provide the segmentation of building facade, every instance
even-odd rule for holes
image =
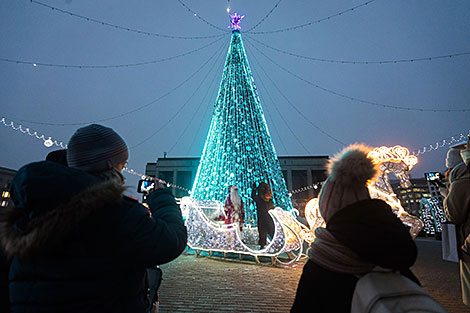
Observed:
[[[403,206],[406,211],[411,214],[418,217],[420,216],[419,212],[420,208],[420,202],[422,198],[431,198],[430,187],[429,189],[428,182],[423,178],[411,178],[411,186],[408,188],[402,188],[400,185],[398,180],[392,180],[391,183],[393,189]]]
[[[10,197],[10,192],[11,182],[16,174],[17,172],[16,170],[0,167],[0,184],[1,192],[0,207],[5,207],[8,205],[8,201]]]
[[[321,182],[326,179],[326,171],[325,167],[328,160],[328,156],[291,156],[287,157],[278,157],[283,175],[289,192]],[[157,177],[167,182],[184,188],[185,190],[177,188],[173,188],[174,196],[181,197],[189,195],[188,191],[191,190],[198,168],[200,158],[194,157],[187,157],[175,158],[158,158],[156,162],[152,163],[147,163],[145,174],[153,177]],[[292,198],[294,207],[303,212],[306,202],[312,198],[318,195],[319,189],[309,188],[307,191],[293,193]]]

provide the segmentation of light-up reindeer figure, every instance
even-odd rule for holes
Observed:
[[[379,163],[381,172],[379,176],[368,186],[371,197],[384,200],[392,207],[392,210],[403,223],[410,227],[410,233],[415,239],[423,227],[423,222],[418,218],[406,212],[402,206],[400,201],[394,192],[389,180],[389,173],[393,173],[398,179],[402,188],[407,188],[411,187],[409,172],[414,165],[419,161],[415,155],[410,155],[408,149],[400,146],[388,147],[383,146],[374,149],[369,152],[369,156],[373,158],[375,162]]]
[[[402,188],[409,188],[411,184],[409,173],[411,169],[418,161],[417,157],[409,154],[409,150],[401,146],[387,147],[383,146],[374,149],[369,152],[369,156],[373,158],[375,162],[380,164],[380,175],[368,187],[371,198],[382,199],[391,206],[392,210],[404,224],[410,227],[410,234],[415,239],[423,227],[423,222],[418,218],[407,213],[402,206],[400,201],[394,192],[389,180],[389,173],[393,173],[399,180]],[[310,234],[314,237],[313,233],[316,227],[324,226],[324,221],[319,211],[318,204],[318,199],[314,198],[307,203],[305,210],[305,214],[310,227]]]

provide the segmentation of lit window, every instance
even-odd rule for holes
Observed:
[[[8,205],[8,201],[5,200],[1,202],[1,206],[4,207],[6,207]]]
[[[9,198],[10,196],[10,195],[9,191],[3,191],[2,196],[2,198]]]

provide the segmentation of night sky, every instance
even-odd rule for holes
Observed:
[[[402,145],[414,151],[452,136],[467,133],[470,128],[470,2],[466,0],[325,1],[277,0],[231,0],[231,12],[245,15],[241,22],[244,44],[276,150],[280,156],[307,155],[333,155],[348,143],[363,142],[371,146]],[[204,0],[142,1],[103,0],[29,1],[0,1],[0,88],[1,116],[54,139],[66,143],[77,128],[95,122],[111,127],[123,137],[130,148],[129,167],[144,173],[146,162],[153,162],[165,152],[171,157],[200,156],[207,133],[230,38],[227,0]],[[41,160],[56,147],[46,148],[42,141],[0,125],[1,154],[0,166],[15,169],[30,162]],[[412,177],[422,177],[424,171],[445,171],[445,147],[419,156],[419,163],[411,172]],[[111,27],[45,7],[50,6],[78,15],[124,28]],[[459,54],[467,54],[421,61],[416,59]],[[126,174],[128,185],[136,185],[136,178]],[[38,65],[9,62],[4,60],[32,62]],[[379,61],[413,60],[405,62],[378,63]],[[45,66],[40,63],[83,67]],[[449,112],[433,112],[428,109],[457,111]],[[143,65],[114,67],[147,62]],[[146,35],[126,28],[151,33]],[[341,61],[361,61],[355,64]]]

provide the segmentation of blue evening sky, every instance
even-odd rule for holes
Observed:
[[[470,2],[466,0],[376,0],[350,11],[346,11],[368,1],[231,0],[231,10],[246,16],[241,22],[243,41],[278,155],[332,155],[341,149],[343,143],[364,142],[372,146],[402,145],[414,151],[470,129],[470,112],[426,112],[388,108],[351,100],[333,93],[385,105],[418,109],[470,109],[470,55],[421,61],[380,64],[347,64],[315,61],[278,52],[261,44],[309,58],[350,61],[403,60],[470,52]],[[123,27],[159,34],[193,38],[181,39],[147,35],[114,28],[71,16],[27,0],[0,1],[0,58],[30,62],[72,65],[113,65],[138,63],[170,58],[204,47],[188,55],[146,65],[114,68],[66,68],[14,63],[0,61],[0,115],[54,139],[66,142],[80,125],[47,125],[43,123],[71,124],[97,121],[116,130],[131,147],[129,167],[144,173],[146,162],[153,162],[165,152],[171,157],[200,155],[208,129],[229,42],[227,0],[180,0],[208,23],[197,17],[178,1],[68,0],[62,1],[40,0],[45,4],[83,16]],[[15,169],[27,163],[43,159],[52,148],[46,148],[41,141],[3,126],[0,130],[0,166]],[[422,177],[424,171],[444,171],[446,147],[419,156],[419,163],[411,173],[413,177]],[[307,26],[281,32],[268,32],[320,20],[329,16],[333,17]],[[251,32],[269,33],[245,33],[266,16],[278,2],[271,14]],[[127,174],[129,185],[135,185],[136,179]],[[195,38],[223,34],[226,36],[201,39]],[[332,91],[327,93],[313,84]],[[292,76],[288,71],[311,83]]]

